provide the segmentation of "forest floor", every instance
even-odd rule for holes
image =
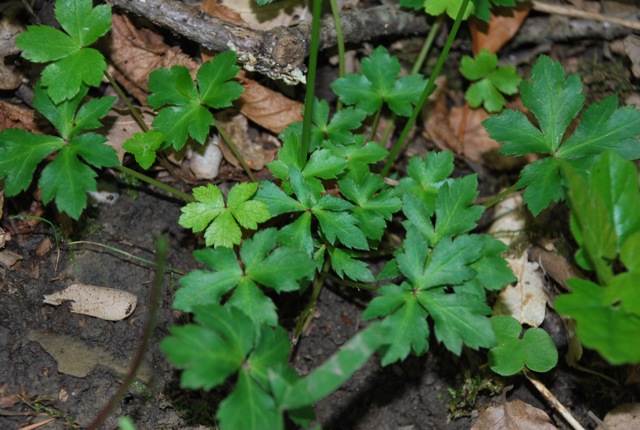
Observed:
[[[202,245],[192,233],[176,224],[183,203],[147,186],[122,182],[113,172],[104,172],[100,180],[109,184],[116,197],[113,202],[91,206],[79,223],[69,223],[51,210],[34,210],[31,195],[5,201],[1,227],[12,234],[4,249],[20,257],[14,265],[0,265],[0,430],[20,429],[46,421],[43,429],[85,428],[97,416],[119,386],[140,341],[143,326],[148,315],[154,267],[113,250],[117,249],[153,261],[155,237],[163,233],[171,242],[167,265],[184,273],[199,267],[191,253]],[[471,429],[480,412],[492,404],[519,399],[550,414],[555,428],[571,428],[525,377],[499,378],[485,367],[486,352],[465,351],[458,358],[434,341],[428,354],[383,368],[375,357],[337,391],[314,407],[318,423],[326,430],[390,430]],[[167,272],[156,327],[143,365],[133,385],[103,427],[116,429],[118,416],[131,416],[138,429],[170,429],[215,428],[215,408],[230,386],[208,392],[181,390],[178,373],[157,346],[168,334],[168,328],[188,318],[170,307],[180,275]],[[621,43],[630,31],[622,30],[613,38],[604,30],[568,42],[554,41],[551,34],[541,38],[538,44],[506,45],[499,56],[518,66],[519,75],[528,77],[534,60],[541,52],[561,61],[567,71],[581,73],[589,102],[617,92],[623,102],[640,104],[640,80],[631,73],[632,65]],[[549,310],[542,327],[552,334],[561,354],[557,368],[538,377],[585,429],[596,429],[597,421],[617,406],[638,401],[637,369],[610,366],[592,351],[586,351],[579,365],[599,374],[588,373],[565,364],[567,341],[562,322],[555,312]],[[322,293],[312,323],[300,341],[292,365],[303,376],[326,359],[359,330],[361,314],[372,294],[329,283]],[[76,282],[124,289],[138,296],[137,308],[129,318],[113,322],[71,312],[68,303],[56,307],[43,303],[43,297]],[[517,176],[513,173],[460,157],[454,177],[479,171],[481,194],[491,195]],[[273,296],[278,308],[284,311],[283,324],[291,330],[307,300]],[[461,105],[461,81],[454,66],[449,69],[448,105]],[[243,171],[224,161],[217,184],[242,179]],[[627,10],[627,17],[640,21],[640,14],[632,2],[603,1],[610,10]],[[407,153],[422,154],[435,146],[418,132]],[[450,58],[452,65],[468,51],[468,34],[463,30]],[[50,224],[12,216],[35,214],[62,228],[54,230]],[[573,6],[587,8],[602,3],[576,0]],[[559,290],[555,280],[546,276],[546,287],[552,292]],[[330,76],[336,72],[325,57],[321,66]],[[560,208],[561,226],[567,229],[566,209]],[[17,101],[7,90],[0,95],[5,102]],[[412,46],[413,38],[404,38],[402,47]],[[378,43],[398,46],[399,41],[382,40]],[[539,19],[552,19],[542,13],[531,13]],[[188,191],[191,183],[173,184]],[[591,23],[595,29],[608,26],[604,23]],[[575,19],[562,17],[566,26]],[[317,88],[321,97],[327,88]]]

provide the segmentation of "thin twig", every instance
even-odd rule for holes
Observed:
[[[640,30],[640,22],[616,17],[593,12],[584,11],[573,7],[558,5],[554,5],[534,0],[532,2],[532,7],[534,10],[546,13],[591,20],[613,24],[636,30]]]

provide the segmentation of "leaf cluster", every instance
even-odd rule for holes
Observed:
[[[105,116],[115,101],[114,97],[95,98],[83,104],[88,88],[83,85],[72,98],[55,103],[43,87],[39,84],[35,89],[33,103],[36,109],[53,124],[60,136],[53,136],[36,134],[20,129],[6,129],[0,133],[0,178],[6,177],[5,190],[7,196],[13,196],[28,188],[37,167],[46,157],[55,154],[55,159],[42,170],[38,184],[42,191],[42,200],[46,204],[55,199],[57,207],[74,219],[78,219],[87,203],[86,191],[96,191],[96,175],[91,166],[98,168],[116,166],[120,164],[114,148],[104,144],[108,141],[103,135],[87,131],[101,127],[100,119]]]
[[[521,372],[525,367],[536,372],[547,372],[556,366],[558,359],[557,349],[549,334],[540,328],[531,328],[524,330],[520,323],[514,317],[498,315],[491,318],[492,327],[497,339],[497,345],[489,350],[488,360],[490,368],[495,372],[503,376],[510,376]]]
[[[585,109],[575,130],[569,135],[570,126],[582,109],[585,97],[582,91],[582,84],[579,76],[575,74],[566,77],[561,65],[545,56],[541,56],[534,64],[530,81],[521,83],[521,97],[524,105],[536,119],[537,126],[521,111],[505,110],[502,114],[485,120],[483,124],[493,139],[503,143],[500,152],[507,155],[521,156],[532,153],[545,156],[526,166],[521,173],[517,188],[525,188],[524,201],[535,216],[551,203],[565,199],[565,182],[561,166],[568,165],[585,174],[597,156],[608,149],[614,151],[624,158],[632,160],[640,157],[640,110],[631,106],[619,108],[617,96],[613,95],[598,103],[591,104]]]
[[[502,93],[509,95],[515,94],[522,79],[517,75],[515,67],[511,66],[498,67],[498,61],[497,56],[484,48],[475,58],[464,56],[461,61],[461,65],[460,70],[464,77],[472,81],[477,81],[470,85],[465,93],[465,97],[471,107],[476,108],[482,105],[489,112],[499,112],[504,108],[506,101]]]
[[[640,328],[640,294],[637,287],[640,276],[640,220],[637,215],[640,210],[640,196],[636,166],[613,151],[606,151],[598,157],[591,167],[591,173],[587,181],[571,167],[565,167],[569,188],[569,200],[572,212],[571,229],[580,248],[575,259],[584,269],[595,271],[599,283],[581,279],[571,279],[567,282],[573,291],[556,299],[555,306],[558,312],[576,319],[579,338],[585,346],[595,349],[612,364],[640,363],[640,347],[636,341]]]

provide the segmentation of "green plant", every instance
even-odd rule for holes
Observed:
[[[178,223],[197,232],[204,231],[206,249],[195,251],[194,256],[209,269],[192,271],[182,278],[172,306],[193,315],[193,322],[174,328],[160,346],[175,366],[182,369],[182,387],[209,390],[232,378],[237,382],[229,395],[219,406],[216,416],[222,429],[259,429],[266,421],[275,429],[284,428],[286,419],[303,426],[313,421],[312,405],[335,390],[379,350],[383,366],[428,351],[431,323],[437,341],[459,356],[464,345],[472,349],[491,348],[499,372],[546,368],[552,360],[548,354],[543,364],[528,352],[530,341],[542,337],[532,328],[520,339],[521,326],[499,318],[492,321],[486,295],[515,280],[501,256],[507,247],[488,235],[473,233],[485,208],[474,204],[478,187],[476,175],[452,178],[454,166],[452,152],[431,152],[424,158],[413,157],[396,182],[385,178],[436,81],[461,20],[474,9],[489,13],[487,1],[403,1],[435,13],[457,15],[452,31],[429,81],[414,73],[400,77],[401,63],[380,46],[362,61],[362,71],[339,78],[331,87],[346,106],[330,117],[330,104],[313,96],[321,1],[314,0],[311,50],[304,121],[283,130],[278,158],[267,166],[276,180],[235,184],[226,198],[214,184],[192,190]],[[55,13],[69,35],[34,26],[20,41],[25,56],[50,64],[79,85],[61,88],[49,78],[36,88],[36,107],[54,126],[61,137],[37,135],[18,130],[0,132],[0,178],[6,178],[7,196],[27,189],[39,164],[53,153],[57,157],[45,166],[40,178],[45,203],[54,198],[59,209],[78,219],[86,203],[85,191],[95,188],[94,167],[122,167],[103,137],[90,132],[113,105],[114,98],[97,98],[83,103],[97,69],[102,74],[105,68],[74,69],[74,59],[94,55],[88,46],[108,31],[107,7],[91,8],[91,0],[58,0]],[[535,214],[562,196],[564,183],[581,188],[568,166],[584,174],[599,153],[612,147],[627,158],[636,158],[637,111],[629,108],[616,109],[614,98],[587,108],[574,134],[562,141],[570,122],[582,107],[581,85],[575,76],[566,80],[559,65],[543,56],[536,64],[531,82],[523,83],[523,101],[538,119],[540,130],[522,114],[508,111],[485,122],[491,135],[504,142],[503,153],[521,155],[532,152],[553,155],[525,168],[517,187],[526,187],[525,200]],[[153,166],[158,152],[181,149],[190,138],[202,144],[216,122],[211,110],[230,106],[243,90],[233,79],[238,70],[235,53],[225,52],[199,67],[195,83],[185,67],[162,69],[151,73],[149,104],[159,111],[150,130],[135,134],[123,145],[144,169]],[[301,378],[288,363],[288,355],[309,322],[326,279],[349,286],[371,289],[376,294],[364,312],[365,327],[311,374]],[[509,72],[495,71],[495,60],[483,53],[463,66],[469,76],[485,79],[479,86],[489,106],[501,104],[493,88],[511,91],[518,79]],[[615,255],[581,226],[590,224],[575,214],[574,230],[583,249],[583,262],[594,268],[604,283],[613,280]],[[371,125],[372,137],[385,106],[395,115],[409,118],[392,152],[362,133],[363,124]],[[292,337],[280,326],[273,293],[308,295]],[[625,280],[616,287],[605,289],[606,305],[622,303],[623,310],[635,303]],[[637,245],[636,234],[619,243],[620,259],[632,273],[640,267],[631,256]],[[62,47],[56,55],[44,55],[39,45],[47,34],[55,34]],[[384,266],[375,276],[367,261],[373,251],[382,257]],[[79,31],[68,19],[91,15],[87,25],[97,28]],[[387,233],[394,222],[402,244],[392,246]],[[513,361],[504,358],[504,345],[512,345],[521,353]],[[387,158],[381,173],[375,165]],[[494,4],[515,4],[514,0],[502,0]]]
[[[520,111],[506,110],[500,115],[489,118],[483,123],[492,138],[503,143],[500,152],[507,155],[521,156],[532,153],[546,156],[526,166],[522,171],[516,189],[525,188],[524,201],[535,216],[551,203],[565,199],[565,180],[561,167],[566,164],[585,174],[597,156],[609,148],[624,157],[631,160],[640,158],[640,145],[637,140],[640,128],[640,110],[630,106],[618,107],[618,97],[613,95],[598,103],[594,103],[585,109],[575,130],[569,135],[568,129],[583,107],[584,97],[580,77],[575,74],[566,77],[561,65],[542,55],[533,66],[531,81],[523,82],[520,87],[522,102],[536,118],[539,127],[535,125]]]
[[[504,108],[506,101],[501,93],[509,95],[515,94],[522,79],[516,73],[515,67],[511,66],[498,67],[498,61],[497,56],[484,49],[474,58],[467,56],[462,57],[460,71],[464,77],[472,81],[477,81],[470,85],[465,93],[465,97],[471,107],[476,108],[482,105],[489,112],[499,112]]]
[[[598,283],[583,279],[570,279],[568,283],[573,292],[557,297],[555,305],[558,312],[576,319],[579,338],[585,346],[595,349],[612,364],[640,363],[640,347],[635,340],[640,332],[640,295],[637,288],[640,277],[640,220],[637,215],[640,211],[640,194],[638,188],[638,173],[634,164],[611,150],[600,155],[592,165],[588,179],[583,178],[580,174],[569,166],[565,166],[569,189],[569,200],[572,211],[571,228],[580,249],[575,258],[583,269],[595,271]]]
[[[523,331],[522,325],[513,317],[499,315],[491,318],[491,323],[497,339],[497,345],[490,349],[488,358],[490,368],[501,376],[510,376],[522,372],[525,367],[536,372],[547,372],[556,366],[558,358],[556,346],[550,336],[543,330],[539,328],[530,328]]]

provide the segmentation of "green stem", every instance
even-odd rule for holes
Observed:
[[[431,28],[416,60],[409,74],[414,74],[419,73],[423,66],[427,56],[432,46],[436,36],[441,29],[445,14],[441,14]],[[381,143],[385,145],[392,131],[393,131],[397,115],[393,113],[386,126],[382,136]]]
[[[368,141],[373,141],[375,137],[375,133],[378,126],[378,125],[382,110],[382,104],[379,109],[376,112],[371,126],[371,130],[370,135]]]
[[[222,128],[215,125],[216,129],[220,135],[227,146],[241,165],[245,171],[251,182],[255,182],[255,178],[250,168],[237,148],[225,131]]]
[[[156,248],[157,264],[150,295],[149,306],[149,313],[143,329],[142,338],[134,357],[122,383],[116,392],[112,395],[107,404],[100,413],[87,428],[89,430],[95,430],[99,429],[119,403],[127,392],[129,386],[134,380],[136,373],[142,364],[145,354],[149,348],[157,318],[158,311],[162,303],[162,290],[166,257],[168,253],[168,240],[163,236],[159,236],[156,242]]]
[[[433,44],[434,40],[440,29],[444,20],[445,14],[441,14],[431,28],[410,73],[413,74],[419,73]]]
[[[336,38],[338,53],[338,78],[344,77],[345,73],[345,50],[343,33],[342,28],[337,2],[336,0],[330,0],[330,5],[335,25],[336,33]],[[340,111],[343,105],[341,101],[338,99],[336,111]]]
[[[156,180],[134,170],[122,165],[115,167],[123,173],[130,175],[142,181],[159,188],[182,199],[188,203],[196,201],[192,196],[181,191],[176,188]]]
[[[487,209],[498,203],[502,201],[508,196],[514,192],[518,189],[517,184],[514,184],[509,187],[501,192],[497,195],[491,198],[491,199],[484,203],[484,207]]]
[[[123,255],[129,258],[140,261],[153,266],[157,266],[157,262],[143,258],[127,252],[123,250],[104,244],[98,242],[86,241],[80,240],[82,241],[74,241],[66,243],[66,246],[83,245],[81,244],[91,245],[104,248],[109,250]],[[161,269],[176,273],[184,277],[185,273],[177,269],[170,266],[162,266]]]
[[[140,114],[138,110],[131,103],[120,87],[111,75],[105,69],[104,73],[110,83],[121,99],[127,106],[132,115],[142,130],[145,132],[149,131],[149,128]]]
[[[301,139],[300,161],[301,169],[306,165],[310,143],[311,133],[311,125],[313,110],[315,83],[316,78],[317,60],[319,48],[319,37],[322,0],[313,0],[311,40],[307,79],[307,84],[305,100],[303,123]]]
[[[461,6],[443,50],[422,94],[420,99],[413,110],[411,115],[406,124],[398,140],[394,146],[381,173],[382,178],[388,176],[390,170],[404,143],[424,104],[429,96],[435,88],[435,81],[440,73],[462,21],[462,18],[470,0],[463,0]]]
[[[311,296],[305,308],[299,316],[291,343],[294,347],[298,342],[300,337],[307,328],[312,320],[318,299],[324,285],[324,283],[330,267],[330,260],[327,258],[320,273],[314,279]]]

